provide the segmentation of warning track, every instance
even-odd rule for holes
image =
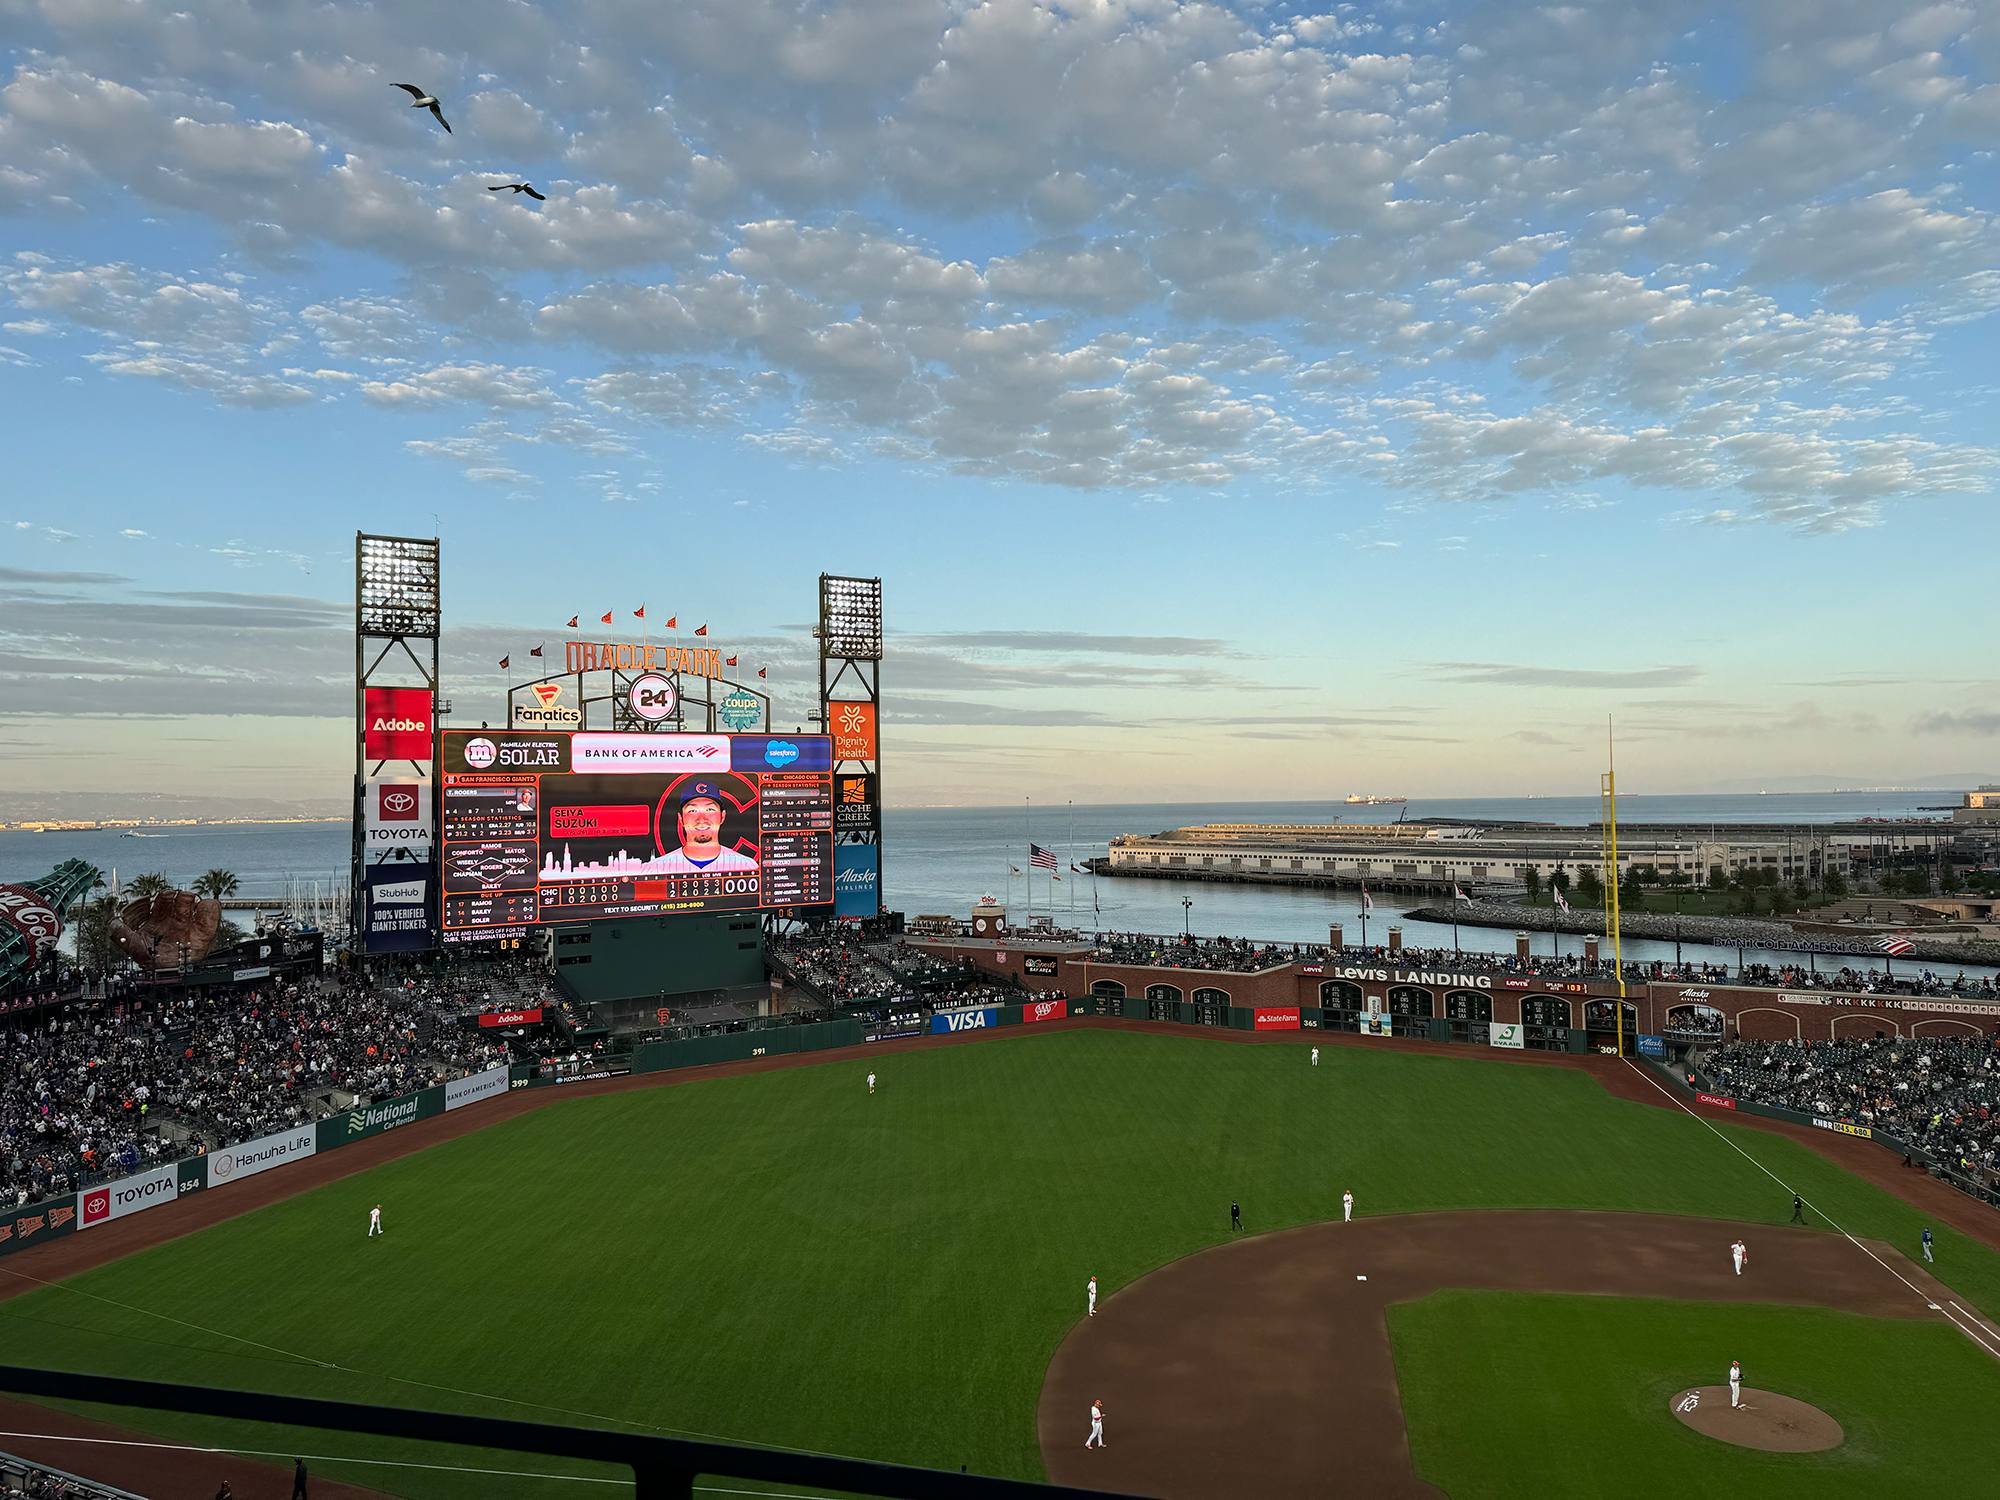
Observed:
[[[1842,1235],[1811,1230],[1629,1213],[1500,1210],[1387,1216],[1311,1226],[1233,1242],[1165,1266],[1105,1300],[1062,1342],[1047,1371],[1037,1413],[1039,1445],[1052,1482],[1188,1500],[1242,1496],[1443,1500],[1412,1468],[1387,1323],[1387,1306],[1455,1288],[1822,1306],[1872,1316],[1944,1321],[1945,1288],[1886,1244],[1868,1246],[1895,1274]],[[1083,1450],[1092,1400],[1105,1403],[1107,1450]],[[1749,1246],[1751,1271],[1735,1275],[1727,1247],[1739,1237]]]

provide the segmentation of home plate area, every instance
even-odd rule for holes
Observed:
[[[1845,1437],[1839,1423],[1816,1407],[1782,1394],[1746,1387],[1741,1390],[1741,1405],[1732,1409],[1727,1385],[1711,1385],[1677,1392],[1670,1405],[1674,1415],[1686,1426],[1709,1437],[1740,1446],[1772,1452],[1814,1452],[1837,1447]]]

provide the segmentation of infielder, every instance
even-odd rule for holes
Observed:
[[[1922,1252],[1926,1262],[1933,1262],[1932,1243],[1932,1231],[1926,1226],[1922,1231],[1921,1238]]]
[[[381,1222],[381,1205],[377,1204],[371,1210],[369,1219],[368,1238],[384,1233]]]
[[[875,1091],[877,1074],[871,1071],[867,1076],[867,1083],[868,1093],[872,1095]]]
[[[1088,1300],[1087,1316],[1094,1316],[1094,1308],[1097,1297],[1097,1282],[1093,1275],[1089,1280],[1087,1292]]]
[[[1101,1449],[1107,1446],[1103,1434],[1103,1417],[1101,1399],[1093,1400],[1091,1408],[1091,1432],[1084,1445],[1087,1449],[1094,1444]]]
[[[1747,1246],[1739,1239],[1730,1246],[1736,1276],[1742,1275],[1747,1262]]]
[[[1354,1198],[1351,1189],[1343,1192],[1344,1222],[1351,1222],[1354,1202]]]
[[[1319,1048],[1315,1045],[1311,1050],[1311,1065],[1315,1067],[1319,1065]]]
[[[1736,1361],[1732,1360],[1728,1376],[1731,1395],[1731,1408],[1735,1409],[1741,1407],[1741,1373],[1740,1364]]]

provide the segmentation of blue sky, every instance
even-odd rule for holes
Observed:
[[[784,717],[801,719],[814,678],[807,627],[820,570],[882,575],[890,627],[887,792],[898,803],[1590,792],[1608,716],[1620,724],[1621,784],[1648,791],[1907,782],[2000,769],[1983,564],[1991,549],[1997,17],[1991,6],[1868,4],[1280,7],[599,0],[584,6],[0,2],[0,395],[13,439],[0,519],[0,747],[17,788],[337,796],[348,765],[352,535],[357,528],[444,538],[448,692],[463,713],[499,712],[497,662],[609,608],[678,615],[772,675]],[[439,95],[450,134],[391,85],[408,80]],[[531,181],[545,202],[487,187]]]

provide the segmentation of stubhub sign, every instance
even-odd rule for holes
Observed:
[[[998,1012],[997,1007],[940,1012],[933,1015],[930,1028],[933,1033],[957,1032],[996,1027]]]

